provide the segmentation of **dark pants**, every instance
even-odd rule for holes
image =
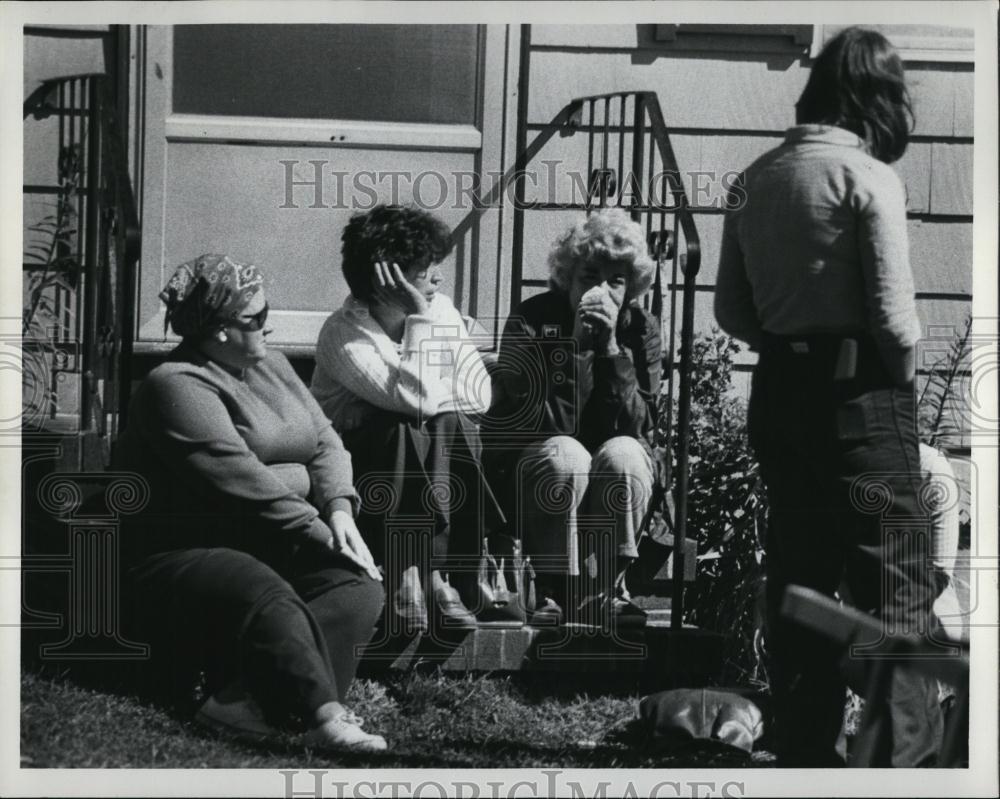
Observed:
[[[481,464],[482,448],[478,430],[472,421],[462,414],[446,411],[423,422],[396,414],[380,413],[366,421],[362,428],[344,433],[342,438],[351,455],[356,487],[362,502],[357,522],[377,562],[385,565],[388,573],[397,574],[411,565],[471,573],[477,566],[484,534],[501,526],[504,517],[484,477]]]
[[[891,386],[872,342],[862,342],[855,379],[833,380],[840,342],[819,336],[803,339],[809,352],[796,352],[785,338],[766,337],[754,376],[749,412],[749,434],[767,486],[770,511],[767,544],[768,649],[773,659],[771,674],[775,706],[775,748],[783,766],[828,766],[840,762],[835,749],[842,723],[846,683],[841,667],[844,653],[823,637],[786,622],[778,615],[784,590],[791,583],[833,595],[844,581],[855,606],[876,613],[891,632],[920,634],[928,628],[935,587],[929,554],[929,521],[918,503],[920,474],[912,390]],[[934,683],[910,670],[898,667],[893,674],[885,707],[870,710],[887,716],[890,735],[884,764],[900,767],[932,765],[941,739],[941,716]],[[870,647],[855,650],[848,665],[864,669],[886,650],[873,641]]]
[[[246,552],[220,547],[170,551],[150,555],[128,571],[125,586],[127,607],[131,610],[132,637],[150,643],[153,662],[178,667],[181,672],[196,666],[206,670],[211,691],[240,679],[271,720],[286,720],[290,717],[309,719],[313,710],[328,702],[342,700],[356,672],[359,648],[370,640],[384,601],[383,587],[332,553],[302,552],[279,567],[282,573]]]

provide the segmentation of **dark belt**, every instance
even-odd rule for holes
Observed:
[[[837,382],[853,381],[868,386],[891,386],[892,383],[873,337],[864,332],[855,335],[833,334],[779,335],[766,332],[762,334],[760,351],[762,359],[777,361],[788,367],[805,369],[815,375]]]

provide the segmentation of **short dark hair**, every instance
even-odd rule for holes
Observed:
[[[415,267],[424,268],[443,260],[452,250],[453,241],[449,227],[438,218],[423,210],[397,205],[379,205],[369,211],[352,216],[342,234],[342,270],[352,294],[359,300],[369,301],[373,293],[372,278],[374,274],[374,264],[378,261],[395,262],[404,270]]]
[[[897,161],[905,152],[914,121],[911,100],[906,86],[901,58],[884,36],[876,31],[858,27],[850,27],[837,34],[824,48],[813,65],[808,81],[796,105],[796,120],[798,124],[816,123],[833,125],[850,130],[866,141],[872,156],[886,163]]]

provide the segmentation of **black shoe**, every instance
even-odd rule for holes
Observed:
[[[576,618],[578,623],[590,626],[602,626],[620,628],[645,628],[647,613],[629,600],[619,596],[609,597],[603,594],[593,596],[587,597],[576,610]]]
[[[533,626],[557,626],[563,622],[564,616],[563,610],[554,600],[549,597],[545,597],[542,604],[529,614],[529,624]]]
[[[198,724],[216,731],[225,736],[240,740],[261,741],[277,738],[280,733],[267,723],[261,710],[255,701],[247,695],[230,702],[220,702],[216,696],[209,697],[195,714],[194,719]]]
[[[431,610],[434,615],[436,628],[443,630],[477,630],[477,623],[476,618],[462,602],[457,590],[447,585],[443,585],[433,591],[431,602]]]

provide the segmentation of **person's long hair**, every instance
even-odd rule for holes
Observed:
[[[905,152],[914,121],[910,96],[906,86],[902,62],[897,52],[883,35],[875,31],[852,26],[840,32],[827,44],[815,61],[805,88],[796,105],[796,124],[819,123],[833,125],[850,130],[866,141],[871,155],[887,164],[898,160]]]

